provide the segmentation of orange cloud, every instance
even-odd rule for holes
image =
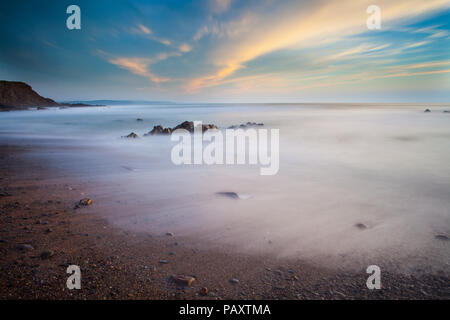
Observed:
[[[210,62],[216,66],[216,72],[191,80],[186,86],[187,92],[194,92],[206,87],[219,85],[248,62],[258,57],[277,50],[311,45],[323,39],[340,37],[357,33],[367,30],[366,23],[367,16],[366,9],[373,2],[366,0],[359,1],[349,0],[339,1],[312,1],[308,3],[296,1],[283,6],[279,9],[272,10],[269,15],[254,10],[244,14],[234,20],[219,26],[212,24],[212,26],[200,29],[194,38],[198,40],[209,32],[220,39],[220,43],[209,55]],[[378,0],[377,5],[382,8],[383,25],[392,20],[415,16],[448,5],[448,0],[400,0],[396,1],[386,0]],[[209,31],[216,30],[214,34]]]
[[[151,73],[148,67],[150,63],[149,59],[133,58],[116,58],[112,59],[107,60],[113,64],[118,66],[131,72],[134,74],[145,77],[152,81],[152,82],[157,83],[165,82],[170,80],[169,78],[161,77],[156,76],[155,74]]]

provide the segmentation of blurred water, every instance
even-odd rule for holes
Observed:
[[[124,228],[161,234],[171,232],[199,240],[197,245],[224,246],[244,252],[265,253],[280,257],[313,259],[330,264],[356,266],[360,263],[389,264],[403,271],[449,272],[450,242],[434,238],[438,234],[450,236],[450,114],[442,111],[450,109],[450,105],[432,106],[432,113],[423,113],[426,105],[179,105],[120,106],[0,113],[0,141],[40,147],[31,156],[40,158],[79,179],[102,185],[95,193],[95,206],[112,222]],[[213,123],[222,128],[251,121],[264,123],[266,128],[280,128],[280,170],[276,176],[259,176],[259,165],[174,166],[170,159],[170,151],[174,144],[167,136],[151,136],[133,140],[120,138],[133,131],[141,136],[157,125],[172,127],[186,120],[200,120],[204,123]],[[220,191],[234,191],[249,198],[237,200],[216,195]],[[366,229],[356,228],[357,223],[366,224]]]

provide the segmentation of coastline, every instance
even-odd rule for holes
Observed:
[[[0,236],[0,299],[267,299],[449,299],[448,275],[428,274],[412,276],[388,271],[382,272],[382,290],[369,290],[366,286],[367,275],[363,269],[358,272],[335,270],[301,260],[277,259],[267,255],[250,255],[217,249],[196,248],[190,239],[165,235],[166,230],[153,234],[123,230],[110,224],[98,210],[94,196],[92,206],[74,210],[74,206],[81,198],[88,197],[101,185],[68,177],[53,167],[51,163],[42,163],[35,159],[23,156],[32,148],[15,146],[2,142],[0,146],[1,195]],[[71,264],[79,265],[82,273],[82,290],[70,290],[66,288],[66,267]],[[171,275],[188,275],[197,279],[191,287],[181,287],[171,281]],[[27,251],[17,250],[18,244],[30,244],[34,249]],[[44,260],[39,256],[45,251],[52,251],[54,255]],[[205,296],[200,293],[202,287],[208,288],[209,293]],[[239,283],[231,283],[229,279],[238,279]]]

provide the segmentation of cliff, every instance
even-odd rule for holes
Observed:
[[[23,82],[5,81],[0,81],[0,107],[4,108],[15,109],[19,109],[29,107],[42,107],[59,106],[60,104],[51,99],[42,97],[38,93],[33,90],[31,86]]]

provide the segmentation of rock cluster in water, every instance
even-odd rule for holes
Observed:
[[[178,125],[173,128],[164,128],[164,127],[160,125],[154,126],[154,127],[151,131],[143,135],[146,136],[153,135],[170,134],[174,131],[178,129],[184,129],[190,132],[194,132],[195,126],[194,128],[194,123],[191,121],[184,121],[184,122]],[[204,132],[210,129],[220,129],[214,124],[202,124],[202,132]]]
[[[263,126],[265,124],[261,123],[252,122],[248,122],[245,124],[237,125],[233,125],[228,128],[229,129],[239,129],[239,128],[243,129],[251,127],[259,126]]]
[[[122,138],[130,138],[134,139],[138,138],[138,135],[136,133],[132,132],[130,134],[126,136],[122,136]]]

